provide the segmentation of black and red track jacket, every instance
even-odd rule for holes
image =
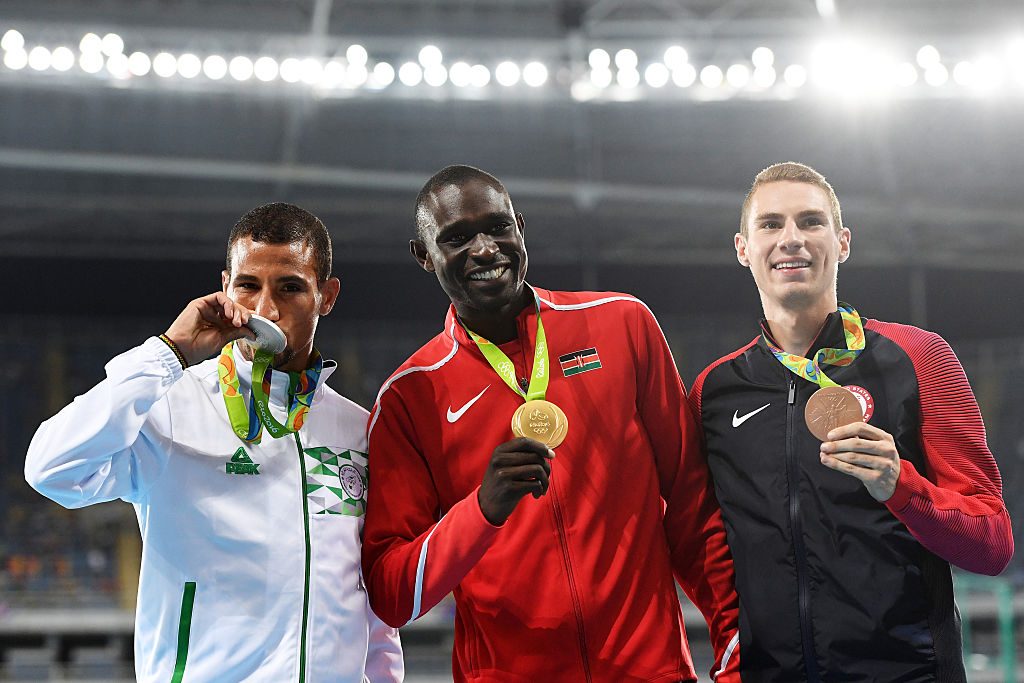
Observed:
[[[865,319],[866,349],[849,367],[824,367],[830,378],[859,395],[869,423],[892,434],[901,457],[901,471],[894,495],[883,504],[873,499],[857,478],[829,469],[819,461],[819,441],[810,434],[804,422],[804,406],[818,386],[790,372],[774,357],[761,336],[703,370],[691,390],[690,400],[702,422],[707,456],[733,556],[740,607],[741,676],[744,682],[793,681],[964,681],[959,616],[954,605],[950,565],[994,576],[1006,566],[1014,550],[1010,522],[1001,494],[1001,477],[987,443],[980,411],[958,359],[941,336],[910,326]],[[845,347],[841,318],[836,312],[828,318],[807,356],[824,347]]]

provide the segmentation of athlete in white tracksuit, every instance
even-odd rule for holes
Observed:
[[[119,498],[134,504],[144,542],[135,627],[135,661],[138,680],[149,682],[187,681],[346,682],[402,681],[403,663],[397,631],[383,624],[370,610],[360,575],[360,541],[367,484],[365,426],[368,413],[324,384],[336,365],[326,361],[303,425],[293,434],[276,439],[265,433],[258,444],[244,442],[232,430],[218,380],[217,358],[185,369],[170,344],[155,337],[109,361],[104,380],[40,426],[29,447],[25,471],[31,486],[65,507],[75,508]],[[284,422],[288,374],[271,372],[270,408]],[[232,348],[241,393],[248,402],[253,366],[235,342]],[[205,297],[223,307],[229,321],[239,311],[219,293]],[[245,301],[245,305],[281,319],[272,303]]]

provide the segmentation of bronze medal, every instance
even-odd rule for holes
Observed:
[[[828,433],[835,428],[862,421],[864,417],[860,404],[852,392],[840,386],[819,388],[809,399],[805,408],[805,421],[809,430],[813,436],[823,442],[827,440]]]
[[[513,415],[511,423],[511,428],[514,435],[533,439],[551,448],[557,447],[564,441],[568,427],[568,420],[563,411],[551,402],[541,399],[535,399],[522,404]]]

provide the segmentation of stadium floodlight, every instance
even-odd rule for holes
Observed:
[[[424,68],[441,65],[443,61],[443,55],[440,49],[434,45],[426,45],[419,51],[418,56],[419,62]]]
[[[283,60],[280,65],[279,71],[281,79],[288,83],[296,83],[300,81],[302,76],[302,68],[301,61],[296,58],[290,57]]]
[[[101,41],[101,50],[104,55],[111,57],[117,54],[122,54],[124,49],[124,42],[121,36],[116,33],[111,33],[106,34]]]
[[[418,63],[410,62],[406,62],[400,67],[398,75],[400,81],[405,85],[411,87],[418,85],[422,80],[423,75],[421,67]]]
[[[370,83],[373,87],[384,88],[392,84],[395,78],[395,72],[393,67],[390,63],[384,62],[378,62],[374,66]]]
[[[509,61],[504,61],[497,65],[495,69],[495,79],[501,86],[510,87],[515,85],[519,82],[521,73],[519,67],[516,63]]]
[[[615,65],[620,70],[635,70],[638,64],[638,58],[636,52],[628,48],[624,48],[617,51],[615,55]]]
[[[228,71],[232,78],[237,81],[245,81],[251,78],[254,73],[254,65],[251,59],[245,56],[234,56],[228,64]]]
[[[368,59],[368,54],[366,48],[359,44],[351,44],[346,51],[346,59],[349,65],[359,65],[366,66]]]
[[[807,72],[806,68],[798,64],[791,64],[784,69],[783,78],[786,84],[792,88],[799,88],[806,84],[807,80]]]
[[[370,73],[366,66],[357,64],[356,65],[350,64],[345,71],[345,75],[343,84],[347,87],[353,89],[358,88],[364,85],[368,82]]]
[[[738,89],[745,87],[748,83],[750,79],[750,70],[745,64],[735,63],[730,66],[726,72],[726,80],[731,87]]]
[[[95,74],[99,72],[103,69],[105,62],[104,58],[101,52],[97,51],[89,51],[87,52],[82,52],[79,58],[79,65],[82,70],[90,74]]]
[[[35,46],[29,52],[27,58],[28,66],[35,71],[44,71],[50,68],[51,64],[51,54],[48,48],[41,46]]]
[[[121,53],[116,53],[108,58],[106,64],[107,71],[116,78],[121,79],[129,78],[131,74],[128,63],[128,57]]]
[[[640,73],[634,68],[620,68],[616,75],[616,81],[619,86],[623,88],[629,89],[637,87],[640,82]]]
[[[490,81],[490,72],[487,67],[481,64],[477,64],[472,66],[470,74],[470,85],[476,88],[484,88]]]
[[[694,84],[697,78],[697,73],[696,68],[691,64],[685,63],[673,69],[672,76],[673,83],[680,88],[687,88]]]
[[[925,69],[924,79],[927,84],[934,87],[939,87],[944,85],[948,82],[949,76],[948,70],[942,63],[937,63]]]
[[[324,88],[336,88],[347,84],[347,70],[345,66],[341,61],[332,59],[323,66],[322,77],[318,84]]]
[[[666,49],[663,58],[665,65],[673,71],[680,68],[687,63],[689,57],[687,51],[682,46],[674,45]]]
[[[907,62],[902,62],[894,67],[892,73],[892,79],[895,84],[901,87],[911,87],[918,81],[918,72],[913,63]]]
[[[815,5],[820,17],[824,19],[828,19],[834,17],[836,14],[836,6],[834,0],[815,0]]]
[[[300,61],[300,80],[307,85],[315,85],[320,82],[323,76],[323,66],[320,61],[312,57],[308,57]]]
[[[588,64],[592,70],[608,69],[611,63],[611,59],[609,53],[603,49],[599,48],[596,48],[591,50],[588,56]]]
[[[926,44],[919,49],[916,54],[916,62],[921,68],[926,70],[941,62],[941,56],[938,50],[930,44]]]
[[[177,71],[180,76],[186,79],[191,79],[196,77],[202,70],[202,63],[197,55],[190,53],[184,53],[178,57],[177,64]]]
[[[524,66],[523,71],[523,80],[528,87],[541,87],[547,82],[548,76],[548,69],[543,63],[536,61],[531,61]]]
[[[435,63],[423,68],[423,81],[428,85],[434,87],[439,87],[445,84],[448,79],[448,73],[446,68],[439,63]]]
[[[65,72],[69,70],[74,66],[75,60],[75,56],[71,49],[65,46],[59,46],[53,50],[51,57],[51,65],[54,70],[61,72]]]
[[[205,76],[212,80],[219,80],[225,77],[228,71],[228,63],[222,56],[214,54],[207,57],[202,61],[202,70]]]
[[[85,34],[80,41],[79,46],[79,50],[81,53],[100,52],[102,51],[103,43],[101,38],[97,34],[89,32]]]
[[[133,76],[140,77],[147,75],[150,71],[152,66],[151,61],[148,55],[142,52],[136,51],[131,54],[128,58],[128,67],[129,71]]]
[[[707,65],[700,70],[700,80],[703,85],[708,88],[718,88],[723,82],[723,72],[717,65]]]
[[[6,67],[12,70],[17,71],[23,69],[28,63],[28,54],[22,49],[12,49],[5,51],[3,62]]]
[[[974,77],[975,85],[978,89],[988,91],[994,90],[1003,84],[1005,77],[1003,64],[992,55],[983,55],[974,62]]]
[[[612,72],[606,68],[595,69],[590,72],[590,79],[592,84],[598,88],[605,88],[609,87],[613,79]]]
[[[974,65],[968,61],[961,61],[954,66],[952,74],[954,82],[958,85],[963,86],[971,86],[975,85],[975,72]]]
[[[18,51],[23,50],[25,41],[23,35],[18,31],[14,29],[8,29],[0,40],[0,47],[5,51]]]
[[[263,82],[269,82],[274,80],[278,77],[279,71],[279,67],[278,62],[273,58],[268,56],[258,57],[253,64],[253,72],[256,78]]]
[[[764,89],[770,88],[774,85],[777,78],[776,70],[770,65],[755,68],[752,75],[752,81],[757,88]]]
[[[774,53],[769,47],[759,46],[752,53],[751,60],[755,68],[762,68],[771,67],[774,63]]]
[[[154,57],[152,61],[152,66],[154,73],[163,78],[168,78],[177,73],[177,59],[171,54],[167,52],[161,52]]]
[[[647,66],[644,72],[644,79],[648,86],[655,88],[660,88],[666,85],[670,77],[670,72],[668,68],[664,63],[656,62]]]
[[[469,86],[471,82],[472,67],[467,62],[459,61],[452,65],[449,70],[449,78],[452,84],[459,88]]]

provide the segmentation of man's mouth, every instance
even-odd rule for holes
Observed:
[[[810,267],[810,262],[806,261],[793,261],[789,262],[783,262],[777,263],[772,266],[772,270],[784,270],[804,268]]]
[[[502,265],[489,270],[473,272],[468,275],[468,278],[472,280],[485,281],[494,280],[500,277],[508,270],[509,266],[507,265]]]

